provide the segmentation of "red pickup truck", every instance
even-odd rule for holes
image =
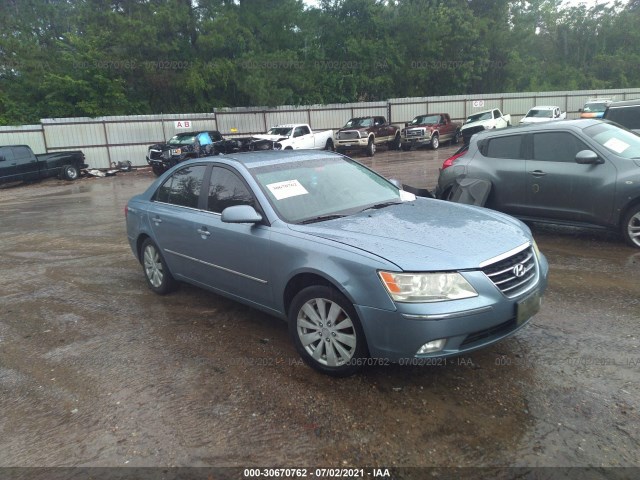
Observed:
[[[441,142],[449,141],[453,144],[459,143],[461,136],[461,123],[451,121],[450,115],[446,113],[430,114],[420,115],[416,117],[409,123],[405,124],[405,128],[401,132],[401,146],[402,150],[406,151],[410,150],[413,146],[420,147],[418,146],[429,145],[434,150],[438,148]]]
[[[337,131],[335,136],[336,140],[335,145],[337,152],[342,153],[351,150],[365,150],[368,156],[374,156],[377,146],[382,145],[386,145],[391,149],[400,149],[400,133],[398,127],[388,123],[384,116],[373,116],[371,117],[358,117],[350,119],[343,128]]]

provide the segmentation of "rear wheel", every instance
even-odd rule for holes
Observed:
[[[61,174],[62,178],[66,180],[72,181],[78,178],[79,176],[79,171],[77,167],[73,165],[67,165],[63,167],[62,166]]]
[[[633,247],[640,248],[640,205],[635,205],[625,216],[622,225],[622,233],[626,242]]]
[[[375,155],[376,148],[375,143],[373,138],[369,138],[368,144],[366,148],[366,152],[367,156],[372,157]]]
[[[451,141],[452,146],[453,145],[455,145],[459,144],[461,137],[461,133],[458,129],[454,135]]]
[[[143,243],[141,249],[141,257],[144,274],[148,285],[151,290],[158,294],[163,295],[172,291],[176,288],[177,283],[171,274],[159,249],[151,239],[147,238]]]
[[[293,342],[299,354],[308,365],[321,372],[332,376],[343,377],[356,373],[362,366],[368,354],[364,334],[355,310],[350,301],[334,288],[326,286],[312,286],[304,289],[295,296],[289,310],[289,331]]]
[[[327,139],[324,149],[328,151],[334,151],[335,149],[334,144],[332,139]]]
[[[400,150],[401,144],[400,134],[398,132],[391,143],[390,142],[389,148],[393,150]]]

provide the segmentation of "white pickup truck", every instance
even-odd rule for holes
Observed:
[[[535,106],[529,110],[525,116],[520,121],[521,124],[539,123],[555,120],[566,119],[566,112],[562,112],[559,106]]]
[[[333,130],[317,131],[313,132],[308,124],[286,124],[284,125],[278,125],[270,128],[266,134],[252,135],[256,139],[268,140],[274,142],[274,150],[295,149],[319,149],[334,150],[334,134]]]
[[[467,118],[461,129],[462,137],[468,137],[471,132],[475,133],[482,130],[505,128],[506,127],[511,126],[511,115],[503,115],[499,109],[492,109],[475,113],[467,117]]]

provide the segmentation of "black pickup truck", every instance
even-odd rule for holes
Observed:
[[[164,144],[155,144],[149,147],[146,158],[147,163],[151,166],[154,174],[158,176],[176,164],[186,160],[207,156],[256,150],[273,149],[274,142],[262,139],[256,139],[252,137],[232,139],[226,139],[219,132],[215,131],[201,131],[185,132],[177,134]]]
[[[28,145],[12,145],[10,146],[0,146],[0,184],[6,183],[37,180],[49,177],[57,177],[68,180],[78,179],[81,169],[89,167],[85,162],[85,157],[82,151],[67,151],[35,155]]]

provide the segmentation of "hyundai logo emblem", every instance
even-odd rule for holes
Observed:
[[[513,267],[512,271],[515,276],[515,277],[519,278],[525,275],[525,266],[522,264],[517,264],[517,265]]]

